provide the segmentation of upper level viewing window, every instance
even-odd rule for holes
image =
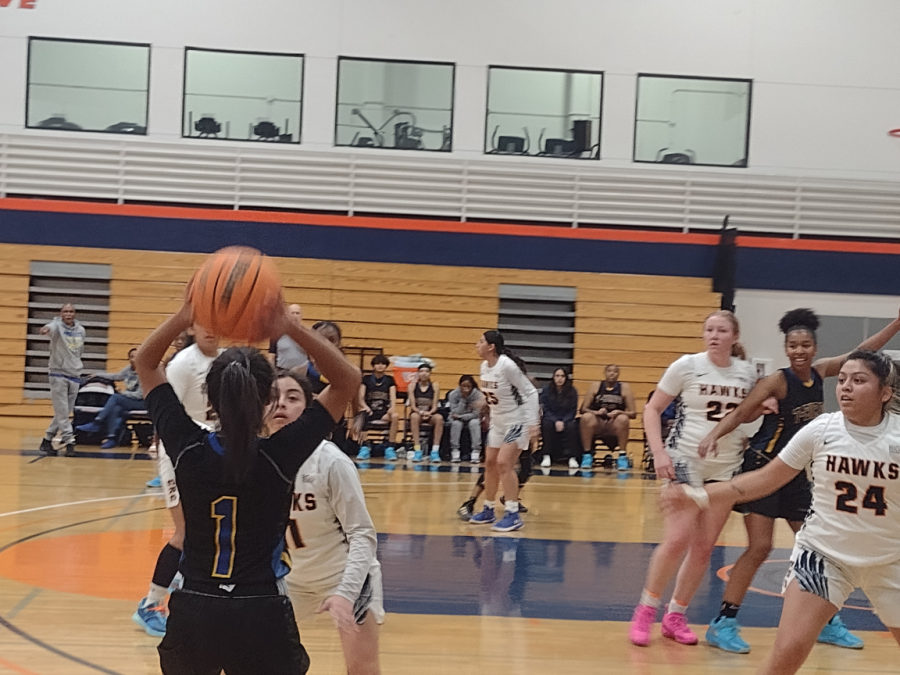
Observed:
[[[694,78],[642,74],[638,75],[634,149],[634,161],[713,166],[744,167],[748,166],[749,132],[752,80],[743,79]]]
[[[599,158],[599,149],[603,80],[603,72],[593,72],[515,68],[492,66],[489,70],[488,98],[485,134],[485,154],[519,155],[574,158]]]
[[[376,60],[340,57],[338,67],[338,84],[335,138],[335,146],[369,147],[450,152],[452,148],[452,134],[455,64]]]
[[[115,43],[80,40],[67,40],[31,37],[29,43],[26,112],[26,126],[30,128],[72,130],[145,135],[147,131],[150,51],[150,46],[145,44]]]
[[[186,48],[185,55],[184,98],[182,135],[186,137],[300,143],[304,60],[303,55],[228,51]]]

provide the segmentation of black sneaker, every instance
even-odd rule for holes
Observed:
[[[471,518],[474,512],[474,500],[468,500],[460,506],[457,512],[458,517],[464,522],[468,522]]]
[[[520,500],[519,505],[519,509],[517,510],[521,513],[526,513],[528,512],[528,508],[523,505]],[[505,497],[500,497],[499,501],[500,501],[501,505],[505,505]],[[522,488],[521,484],[520,486],[519,485],[520,489]]]
[[[39,448],[39,452],[48,456],[56,456],[58,453],[54,447],[51,441],[45,438],[42,441]]]
[[[65,453],[64,453],[66,457],[76,457],[75,445],[74,443],[70,443],[66,445]]]

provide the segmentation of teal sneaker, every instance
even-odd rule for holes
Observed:
[[[386,460],[397,460],[397,453],[393,447],[387,447],[385,450],[385,454],[384,456]]]
[[[745,654],[749,653],[751,649],[749,644],[744,641],[740,636],[741,627],[738,623],[736,618],[731,618],[719,616],[711,622],[706,634],[706,639],[709,645],[730,653]]]
[[[585,453],[582,458],[581,469],[585,470],[587,469],[591,469],[593,465],[593,454]]]
[[[135,623],[145,630],[147,634],[153,637],[163,637],[166,632],[166,627],[167,621],[166,610],[160,606],[150,606],[146,598],[140,602],[132,618]]]
[[[624,453],[620,453],[617,459],[617,469],[620,471],[629,470],[629,462],[628,458]]]
[[[820,634],[817,641],[823,643],[850,649],[862,649],[864,646],[864,641],[850,632],[844,624],[839,614],[836,614],[823,629]]]
[[[432,450],[430,454],[430,461],[433,462],[440,462],[441,460],[440,455],[438,450]]]
[[[422,461],[423,459],[423,454],[421,450],[415,450],[411,461],[417,463]]]
[[[357,458],[359,460],[369,460],[371,457],[371,449],[367,446],[361,446],[358,451]]]
[[[146,486],[150,488],[161,488],[161,479],[159,475],[151,480],[146,482]]]

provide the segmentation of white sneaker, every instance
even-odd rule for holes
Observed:
[[[568,465],[570,469],[578,469],[580,465],[579,464],[578,460],[573,457],[571,457],[568,461]]]
[[[451,462],[456,463],[460,462],[460,451],[458,450],[452,450],[451,455]]]
[[[549,456],[550,455],[544,455],[540,466],[543,468],[547,468],[551,466],[551,460]]]
[[[476,451],[472,451],[470,460],[472,464],[478,464],[480,461],[480,452]]]

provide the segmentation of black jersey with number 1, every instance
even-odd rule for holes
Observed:
[[[225,478],[223,446],[217,435],[201,429],[188,416],[168,383],[154,388],[147,396],[148,409],[158,432],[173,462],[186,523],[186,533],[180,570],[187,581],[225,585],[272,584],[290,570],[290,557],[285,551],[285,533],[289,516],[294,479],[300,467],[336,425],[330,414],[318,402],[313,402],[298,419],[266,439],[259,439],[259,450],[249,478],[243,483],[237,484]]]

